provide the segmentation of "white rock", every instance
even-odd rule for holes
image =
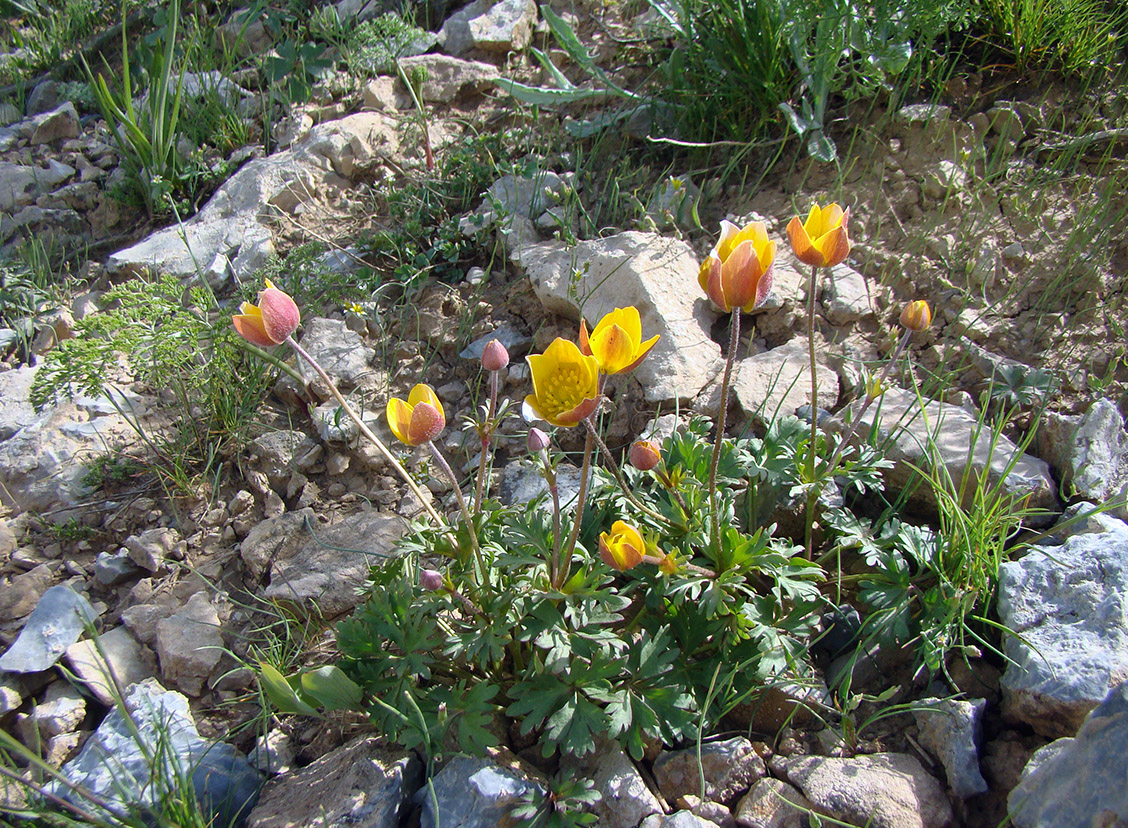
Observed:
[[[912,711],[919,730],[920,743],[941,761],[947,774],[949,785],[958,797],[967,798],[987,791],[990,787],[980,772],[977,742],[981,734],[981,719],[987,703],[985,699],[970,701],[954,699],[923,699]]]
[[[56,681],[49,686],[45,698],[34,709],[32,715],[42,737],[46,739],[77,730],[86,715],[86,699],[66,681]]]
[[[720,368],[720,347],[709,338],[713,315],[697,283],[699,264],[691,249],[681,241],[641,232],[627,232],[601,239],[581,242],[572,249],[554,241],[524,249],[521,257],[537,295],[546,309],[576,319],[582,311],[590,329],[607,313],[618,307],[635,306],[640,312],[644,340],[658,333],[660,339],[632,376],[643,386],[647,402],[687,401],[695,397]]]
[[[475,0],[468,5],[451,15],[444,24],[440,33],[440,43],[448,54],[460,55],[474,48],[495,52],[521,51],[529,44],[537,17],[535,0],[504,0],[494,3],[489,0]]]
[[[317,126],[293,148],[248,162],[214,194],[199,212],[181,226],[175,226],[156,232],[140,243],[112,255],[107,262],[107,273],[113,274],[151,269],[188,278],[196,275],[196,262],[212,262],[219,253],[228,258],[237,277],[248,277],[265,262],[272,250],[270,216],[275,209],[291,212],[300,204],[315,204],[327,209],[326,190],[342,178],[348,179],[398,152],[397,124],[382,113],[363,112]]]
[[[795,415],[797,408],[810,404],[811,386],[808,340],[804,337],[798,337],[779,347],[741,360],[734,368],[734,377],[730,399],[735,399],[745,416],[758,423],[767,424],[780,415]],[[824,350],[820,348],[816,354],[817,408],[831,409],[838,400],[839,382],[837,373],[822,359]],[[709,395],[705,410],[714,415],[719,405],[719,382]]]
[[[155,665],[152,653],[140,645],[125,627],[117,627],[100,635],[97,643],[91,640],[78,641],[66,650],[66,659],[72,670],[103,705],[112,706],[116,697],[115,684],[124,690],[155,675]]]
[[[434,103],[450,103],[461,95],[482,91],[491,87],[495,79],[499,77],[498,69],[491,64],[441,55],[428,54],[402,58],[400,63],[409,78],[416,69],[426,72],[420,92],[424,101]]]

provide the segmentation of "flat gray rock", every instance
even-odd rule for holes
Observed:
[[[1026,723],[1044,735],[1054,737],[1073,735],[1088,713],[1104,699],[1110,690],[1128,678],[1128,618],[1125,611],[1125,597],[1128,593],[1128,524],[1106,517],[1107,532],[1072,535],[1061,546],[1033,549],[1019,560],[1004,563],[1000,568],[998,610],[1001,622],[1016,634],[1004,636],[1008,664],[1002,679],[1004,716]]]
[[[129,726],[121,710],[112,709],[75,759],[63,765],[61,773],[74,784],[83,787],[111,807],[138,814],[151,809],[168,789],[163,781],[187,776],[206,815],[215,820],[213,824],[226,826],[240,823],[255,805],[262,778],[233,747],[222,742],[210,743],[200,737],[185,696],[164,690],[154,679],[135,685],[124,700],[136,724],[136,730]],[[61,781],[47,782],[47,789],[55,795],[96,812],[101,810]],[[155,769],[149,757],[158,757]]]
[[[674,801],[685,795],[698,795],[700,791],[700,777],[704,773],[705,797],[716,802],[728,802],[749,789],[751,785],[766,775],[765,763],[754,750],[750,741],[743,737],[702,743],[699,765],[696,748],[662,752],[654,763],[653,772],[659,788],[667,799]]]
[[[95,611],[87,599],[75,592],[68,586],[61,585],[49,588],[40,599],[14,643],[0,658],[0,670],[19,673],[31,673],[44,671],[53,666],[96,618]]]
[[[879,753],[846,758],[803,756],[787,758],[777,757],[772,764],[773,770],[778,769],[812,802],[818,811],[851,824],[873,828],[949,828],[953,822],[953,814],[947,798],[939,783],[927,773],[916,758],[905,754]]]
[[[1047,510],[1047,515],[1027,521],[1032,525],[1043,526],[1053,521],[1053,513],[1060,511],[1056,484],[1045,461],[1023,453],[1006,435],[994,439],[989,427],[978,422],[976,416],[961,407],[934,400],[925,400],[923,406],[915,393],[890,386],[866,412],[855,435],[869,435],[875,429],[877,444],[889,446],[885,456],[894,462],[893,468],[884,471],[886,486],[899,491],[915,474],[912,467],[928,467],[930,442],[934,447],[935,457],[944,464],[956,486],[966,473],[985,477],[990,486],[1000,483],[1004,494],[1020,498],[1029,497],[1029,507]],[[919,485],[911,496],[918,505],[936,508],[936,497],[931,485]],[[826,428],[842,434],[847,429],[845,411],[827,421]],[[846,408],[851,417],[856,416],[861,404],[857,402]]]
[[[1012,821],[1017,828],[1087,828],[1128,824],[1128,750],[1128,684],[1119,684],[1085,719],[1075,738],[1059,739],[1035,753],[1028,764],[1019,783],[1009,794],[1008,803]]]
[[[375,736],[363,736],[323,756],[299,771],[278,777],[267,785],[255,809],[248,818],[247,828],[304,828],[317,825],[357,828],[399,828],[406,806],[422,781],[423,765],[414,754],[386,748]]]
[[[425,787],[420,792],[422,808],[421,828],[493,828],[505,824],[505,818],[511,809],[520,802],[524,794],[540,785],[512,768],[503,766],[488,758],[458,756],[451,760],[432,780],[434,801]]]
[[[104,705],[113,706],[116,695],[116,686],[125,689],[156,675],[155,659],[151,651],[141,645],[125,627],[117,627],[99,635],[97,642],[87,639],[72,644],[66,651],[66,658],[71,670],[92,694]]]
[[[950,787],[962,799],[988,791],[989,787],[980,770],[978,755],[978,742],[981,736],[981,719],[987,704],[985,699],[970,701],[951,699],[923,699],[912,711],[918,727],[920,743],[940,760],[945,769]]]

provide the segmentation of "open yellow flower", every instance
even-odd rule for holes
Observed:
[[[239,315],[234,316],[232,320],[237,331],[243,338],[256,345],[266,347],[281,344],[295,331],[300,323],[300,312],[294,300],[286,293],[274,285],[270,280],[265,280],[266,288],[259,294],[258,305],[247,302],[242,303]]]
[[[558,337],[548,347],[542,355],[529,355],[526,359],[531,371],[534,393],[526,397],[526,403],[538,417],[556,426],[575,426],[595,411],[599,396],[599,365],[596,357],[583,354],[575,343]]]
[[[801,223],[799,216],[793,217],[786,228],[793,251],[798,259],[806,264],[818,267],[831,267],[840,263],[848,256],[851,246],[848,235],[849,209],[844,210],[836,202],[823,207],[813,205],[806,221]]]
[[[601,533],[599,540],[600,557],[607,565],[621,572],[632,568],[642,562],[645,554],[645,542],[637,529],[622,521],[615,521],[610,532]]]
[[[387,404],[386,414],[390,428],[397,439],[410,446],[417,446],[435,439],[445,428],[445,414],[442,405],[432,388],[424,384],[417,384],[411,390],[407,401],[397,398],[390,399]]]
[[[713,303],[726,313],[738,309],[749,312],[765,301],[772,287],[772,266],[774,262],[776,243],[768,239],[766,227],[763,222],[752,222],[741,228],[728,221],[721,221],[721,237],[699,269],[699,284]]]
[[[579,346],[582,353],[595,356],[602,371],[608,375],[629,372],[638,366],[659,339],[658,334],[643,343],[640,315],[636,307],[631,306],[624,308],[616,308],[603,317],[589,336],[585,320],[581,319]]]

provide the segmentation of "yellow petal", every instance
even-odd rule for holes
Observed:
[[[421,403],[426,403],[432,406],[445,418],[445,412],[441,403],[434,390],[428,385],[420,383],[415,385],[410,391],[408,399],[408,404],[413,408]]]
[[[386,415],[389,426],[396,438],[408,445],[413,445],[409,435],[412,407],[402,399],[392,397],[388,402],[386,408]]]

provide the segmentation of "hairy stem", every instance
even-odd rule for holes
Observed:
[[[740,308],[734,308],[731,313],[729,346],[722,381],[720,407],[717,419],[717,433],[710,468],[708,484],[708,492],[712,526],[712,538],[719,560],[721,549],[719,513],[719,506],[716,499],[716,481],[727,416],[728,399],[732,370],[739,344],[740,330]]]
[[[436,463],[443,471],[451,483],[468,532],[474,556],[480,570],[481,578],[480,583],[485,583],[486,571],[482,560],[477,536],[472,517],[457,478],[446,459],[432,441],[427,441],[427,445]]]
[[[544,470],[544,476],[552,498],[553,506],[553,548],[549,565],[549,580],[551,585],[556,588],[557,581],[560,564],[561,536],[561,514],[558,483],[555,472],[550,461],[546,450],[542,449],[539,453]]]
[[[669,519],[640,502],[631,492],[620,472],[611,452],[595,428],[590,418],[586,418],[584,422],[589,431],[589,434],[593,437],[601,451],[606,455],[608,462],[608,467],[624,495],[633,506],[648,515],[669,525]]]
[[[808,289],[808,344],[811,381],[811,393],[809,407],[811,423],[810,441],[808,446],[807,469],[810,487],[807,493],[805,519],[805,554],[809,561],[813,555],[813,541],[814,509],[820,493],[819,486],[815,485],[816,454],[818,430],[817,403],[817,368],[815,338],[815,299],[817,267],[812,265]]]
[[[481,453],[475,491],[474,510],[476,514],[481,511],[483,499],[486,493],[487,457],[495,428],[494,418],[496,414],[498,390],[498,371],[490,371],[488,383],[489,387],[489,400],[488,415],[480,430]]]
[[[336,385],[315,359],[290,336],[284,341],[303,359],[312,367],[328,388],[331,394],[344,411],[357,425],[363,435],[375,445],[378,450],[407,484],[437,526],[442,526],[444,521],[430,504],[428,498],[416,482],[383,442],[367,425],[342,395]]]
[[[581,470],[581,475],[573,526],[563,552],[563,563],[558,576],[558,583],[552,585],[558,590],[566,580],[569,573],[572,554],[578,539],[588,488],[594,444],[593,430],[589,429],[587,433]]]

